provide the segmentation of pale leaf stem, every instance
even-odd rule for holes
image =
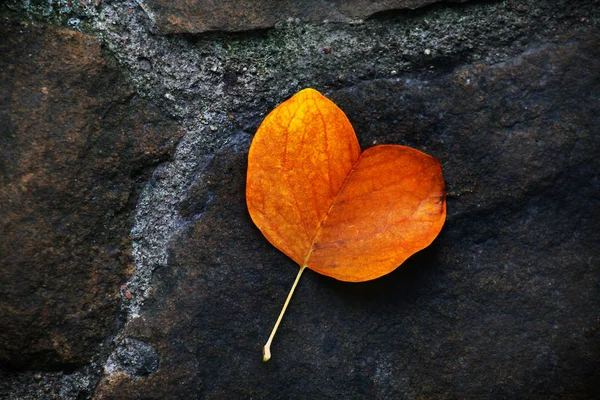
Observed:
[[[263,348],[263,360],[264,362],[268,361],[271,357],[270,347],[273,339],[281,321],[290,301],[295,289],[304,270],[307,267],[305,266],[301,266],[296,278],[290,291],[285,302],[278,318],[268,340]]]

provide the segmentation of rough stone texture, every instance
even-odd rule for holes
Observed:
[[[354,22],[370,16],[378,12],[402,9],[413,9],[439,2],[441,0],[353,0],[349,1],[317,0],[300,1],[296,0],[251,0],[242,2],[235,0],[146,0],[144,3],[150,17],[162,33],[199,33],[209,31],[241,31],[273,27],[276,23],[286,19],[297,19],[303,22],[321,23],[325,21],[336,22]],[[454,0],[454,2],[463,2],[468,0]]]
[[[177,120],[184,132],[173,158],[135,177],[136,182],[150,177],[138,196],[133,192],[132,256],[135,272],[121,288],[124,325],[108,333],[89,365],[56,364],[53,371],[35,371],[35,362],[0,366],[0,399],[159,398],[311,398],[598,398],[598,327],[597,280],[598,214],[597,141],[598,45],[593,43],[600,28],[600,0],[509,0],[438,3],[417,9],[377,14],[361,23],[307,24],[283,14],[273,29],[241,33],[214,32],[197,35],[159,35],[147,4],[134,0],[75,1],[17,0],[0,3],[0,21],[21,20],[26,32],[31,22],[69,27],[99,38],[113,74],[119,68],[133,83],[132,97],[117,103],[110,111],[151,102],[160,121]],[[268,365],[260,362],[260,352],[296,272],[294,265],[270,246],[250,223],[244,205],[245,152],[252,134],[267,111],[303,87],[314,87],[333,98],[349,113],[364,146],[387,142],[408,144],[433,154],[443,162],[449,193],[449,222],[434,245],[394,273],[376,282],[348,286],[307,272],[272,348],[274,357]],[[116,124],[108,111],[98,124],[104,132],[114,132]],[[63,285],[65,301],[73,301],[80,294]],[[55,85],[70,73],[48,77]],[[106,91],[120,92],[107,79]]]
[[[27,369],[64,369],[88,363],[115,323],[120,301],[119,288],[132,269],[130,215],[139,192],[139,183],[147,178],[148,168],[166,159],[182,132],[156,109],[137,97],[121,73],[103,59],[100,43],[94,38],[63,29],[38,27],[12,22],[0,27],[0,225],[0,363]]]
[[[107,361],[107,373],[115,373],[120,369],[128,375],[135,378],[144,377],[156,372],[159,366],[159,356],[155,349],[143,342],[135,339],[125,338],[117,347],[115,351]]]
[[[236,133],[198,175],[179,211],[189,224],[171,239],[169,264],[156,269],[151,283],[153,290],[140,317],[130,321],[123,334],[152,344],[161,356],[161,367],[142,381],[123,374],[107,374],[96,393],[98,399],[175,398],[512,398],[593,398],[600,395],[600,338],[597,301],[599,277],[595,256],[600,240],[597,225],[600,220],[600,166],[599,155],[600,31],[594,30],[531,50],[499,65],[474,64],[443,75],[417,74],[400,79],[369,82],[333,93],[331,97],[345,110],[356,128],[363,147],[381,143],[403,143],[427,152],[442,160],[449,192],[447,225],[436,242],[389,276],[363,284],[342,283],[310,272],[304,276],[273,345],[273,360],[262,364],[260,351],[296,273],[296,265],[272,247],[252,224],[246,210],[244,195],[246,154],[252,136]]]

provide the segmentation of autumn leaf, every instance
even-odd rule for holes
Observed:
[[[352,126],[342,110],[314,89],[304,89],[280,105],[267,116],[257,131],[249,150],[246,197],[250,216],[269,242],[299,264],[300,270],[263,352],[264,362],[270,358],[270,345],[301,275],[306,268],[342,281],[357,282],[375,279],[391,272],[413,254],[429,245],[440,232],[446,217],[445,189],[440,163],[434,158],[409,147],[397,145],[382,145],[369,148],[362,153]]]

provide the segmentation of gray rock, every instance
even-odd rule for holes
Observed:
[[[170,242],[168,263],[155,270],[152,282],[153,291],[140,317],[128,323],[125,333],[151,344],[161,355],[161,367],[144,381],[121,374],[107,374],[95,394],[101,399],[170,398],[498,398],[592,398],[598,395],[599,352],[597,288],[599,273],[594,257],[600,241],[597,229],[600,181],[598,118],[600,83],[600,31],[592,29],[580,37],[567,37],[498,65],[474,64],[443,75],[416,74],[408,78],[368,82],[331,94],[353,123],[363,147],[384,143],[406,143],[441,159],[448,188],[448,222],[436,242],[386,277],[360,284],[342,283],[310,272],[304,275],[273,345],[273,360],[262,364],[260,352],[298,269],[294,263],[270,245],[253,225],[246,211],[244,197],[246,152],[251,136],[237,133],[202,170],[179,210],[188,223]]]
[[[130,338],[125,338],[117,347],[111,357],[107,360],[106,369],[108,373],[114,373],[122,370],[130,376],[135,378],[144,377],[156,372],[159,366],[160,358],[155,349],[142,341]]]

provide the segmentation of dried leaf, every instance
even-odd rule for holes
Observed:
[[[248,155],[247,196],[248,210],[254,222],[270,242],[300,265],[300,271],[272,334],[265,348],[265,362],[270,356],[270,343],[300,276],[305,268],[344,281],[358,282],[375,279],[391,272],[413,254],[429,245],[439,233],[445,221],[446,212],[444,183],[440,164],[436,159],[412,148],[396,145],[383,145],[370,148],[362,153],[352,126],[343,112],[332,102],[313,89],[304,89],[280,105],[265,118],[254,138]]]

